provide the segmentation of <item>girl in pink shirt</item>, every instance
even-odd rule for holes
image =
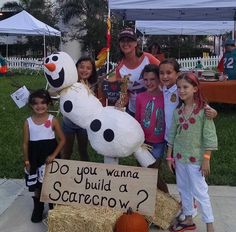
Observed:
[[[158,164],[157,166],[159,169],[161,158],[163,157],[165,146],[164,136],[165,132],[164,102],[163,94],[159,86],[160,85],[159,74],[159,69],[157,65],[153,64],[149,64],[144,67],[142,74],[143,79],[146,91],[141,93],[137,95],[136,102],[136,111],[135,116],[136,120],[140,123],[143,129],[145,136],[145,143],[149,144],[152,148],[150,152],[157,160],[156,164]],[[159,176],[158,181],[158,188],[165,192],[169,192],[167,186]]]

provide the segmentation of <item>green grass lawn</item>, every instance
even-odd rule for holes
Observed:
[[[20,87],[24,85],[30,90],[34,90],[40,88],[45,88],[46,84],[45,78],[43,76],[35,75],[28,75],[19,74],[9,77],[0,77],[0,178],[23,178],[22,145],[22,130],[24,121],[30,114],[30,109],[26,106],[20,109],[15,104],[11,98],[10,95]],[[211,174],[208,178],[208,183],[212,185],[229,185],[236,186],[236,144],[235,140],[236,134],[236,105],[213,104],[213,106],[218,112],[218,116],[215,121],[219,143],[219,150],[214,152],[211,162]],[[89,151],[92,161],[97,162],[102,162],[103,160],[102,156],[98,155],[89,147]],[[166,179],[168,183],[173,183],[175,180],[174,176],[167,171],[165,165],[163,165],[165,179]],[[132,156],[120,160],[120,163],[126,165],[136,165],[136,162]],[[78,159],[78,155],[75,149],[73,157],[74,159]]]

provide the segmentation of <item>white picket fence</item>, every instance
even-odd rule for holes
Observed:
[[[181,68],[184,69],[194,69],[196,66],[198,61],[200,60],[202,65],[203,65],[203,69],[211,69],[217,67],[217,66],[219,62],[221,57],[219,56],[210,56],[205,58],[199,57],[187,58],[177,59],[178,63],[179,63]],[[117,64],[112,62],[110,63],[112,67],[113,69]]]
[[[28,58],[23,58],[9,57],[8,59],[7,57],[7,62],[8,68],[13,69],[33,70],[38,71],[43,70],[43,61],[42,59]],[[198,61],[200,60],[202,65],[203,65],[203,69],[210,69],[216,67],[218,65],[220,58],[219,56],[210,56],[205,58],[199,57],[187,58],[177,59],[178,63],[180,64],[181,68],[190,69],[194,69],[196,66]],[[113,69],[116,65],[116,63],[111,62],[112,63],[110,63]]]
[[[217,66],[219,62],[221,57],[219,56],[208,56],[210,57],[201,58],[203,57],[186,58],[179,59],[177,60],[181,67],[182,68],[190,69],[194,69],[196,66],[198,61],[200,61],[203,66],[203,69],[211,69],[217,67]]]
[[[37,71],[43,70],[43,65],[42,67],[43,61],[42,59],[28,58],[22,58],[10,57],[6,59],[7,61],[7,65],[9,69],[15,69],[28,70]]]

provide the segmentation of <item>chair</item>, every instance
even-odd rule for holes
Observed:
[[[59,115],[60,111],[60,95],[55,95],[57,96],[51,96],[52,101],[53,103],[51,107],[50,107],[48,112],[55,114],[57,116]]]
[[[60,95],[57,93],[50,91],[50,89],[48,83],[48,81],[45,88],[47,90],[48,90],[49,93],[51,97],[52,103],[51,107],[50,105],[48,111],[48,112],[53,114],[57,117],[59,115],[60,111]]]

